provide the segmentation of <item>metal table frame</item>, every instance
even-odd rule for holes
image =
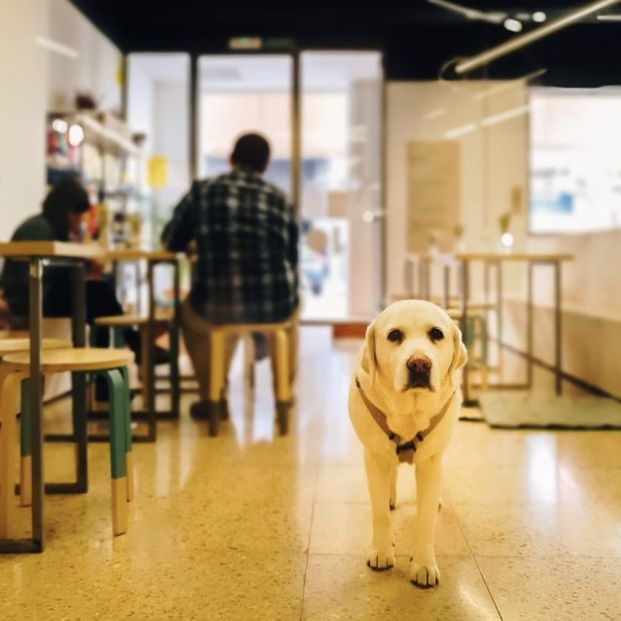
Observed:
[[[533,281],[534,270],[539,267],[551,267],[553,271],[554,293],[553,315],[554,319],[554,357],[555,391],[557,395],[562,395],[562,262],[573,259],[572,255],[514,254],[485,253],[475,254],[465,254],[452,255],[450,259],[459,270],[459,296],[461,300],[461,312],[460,326],[463,332],[468,318],[471,282],[471,268],[473,263],[482,261],[484,269],[484,279],[485,301],[490,301],[490,269],[495,268],[495,285],[494,308],[489,310],[496,313],[496,334],[495,339],[498,349],[498,369],[502,368],[502,351],[505,346],[503,338],[503,264],[508,261],[519,261],[527,263],[526,338],[526,347],[527,373],[525,381],[519,384],[497,383],[489,387],[500,389],[528,389],[532,387],[533,376],[534,316]],[[416,275],[416,286],[405,287],[408,291],[424,299],[432,298],[431,283],[431,267],[437,259],[429,255],[418,255],[407,260],[410,265],[405,272],[406,277]],[[448,306],[451,289],[450,285],[451,265],[440,255],[440,262],[443,266],[443,298],[445,307]],[[468,368],[464,372],[464,403],[476,406],[476,401],[469,396],[469,384],[467,380]]]
[[[27,256],[6,252],[4,257],[27,260],[29,265],[29,321],[30,343],[30,396],[32,459],[32,474],[31,539],[0,539],[0,553],[29,553],[42,552],[44,548],[44,493],[83,493],[87,491],[88,483],[86,405],[86,379],[84,374],[73,374],[73,433],[70,439],[76,443],[76,481],[72,483],[62,483],[44,485],[43,472],[43,406],[41,358],[42,330],[42,278],[44,261],[70,264],[73,272],[72,302],[74,312],[72,316],[72,335],[74,346],[85,347],[86,316],[85,297],[85,277],[84,258],[43,253]]]

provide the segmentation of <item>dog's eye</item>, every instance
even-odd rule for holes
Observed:
[[[389,332],[387,337],[389,341],[397,343],[402,341],[404,336],[402,331],[398,329],[394,329]]]
[[[429,331],[428,335],[430,339],[434,342],[442,340],[444,338],[444,334],[439,328],[435,327]]]

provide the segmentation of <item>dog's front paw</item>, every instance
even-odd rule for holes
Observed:
[[[385,571],[395,566],[395,560],[394,552],[391,548],[390,552],[373,549],[368,553],[367,566],[373,570],[378,571]]]
[[[410,580],[412,584],[423,588],[427,588],[435,586],[440,582],[440,572],[435,560],[427,563],[419,563],[412,559],[410,563]]]

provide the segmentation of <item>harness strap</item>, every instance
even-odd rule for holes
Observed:
[[[424,430],[419,432],[411,439],[405,443],[401,443],[401,437],[392,431],[388,425],[386,415],[374,404],[369,399],[364,392],[357,376],[355,382],[365,406],[378,425],[391,441],[395,443],[396,447],[396,452],[400,462],[413,463],[414,454],[418,446],[439,424],[445,415],[456,392],[455,390],[450,396],[440,412],[431,419],[428,427]]]

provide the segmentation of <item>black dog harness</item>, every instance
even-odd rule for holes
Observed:
[[[355,381],[365,406],[378,425],[387,436],[396,446],[396,451],[399,461],[412,464],[417,447],[439,424],[442,420],[447,412],[456,391],[451,394],[441,411],[432,418],[428,427],[423,431],[419,432],[410,440],[401,444],[401,437],[389,428],[386,415],[376,406],[370,401],[364,392],[357,377],[356,376]]]

